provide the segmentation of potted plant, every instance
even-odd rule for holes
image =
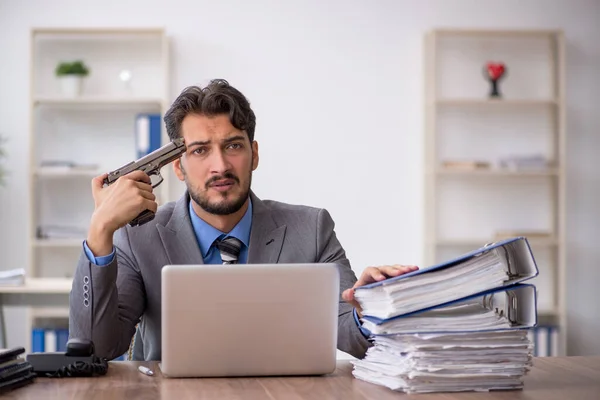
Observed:
[[[75,97],[81,94],[83,78],[89,74],[89,68],[85,65],[83,61],[77,60],[72,62],[60,62],[57,66],[55,72],[61,83],[61,88],[64,95],[71,97]]]

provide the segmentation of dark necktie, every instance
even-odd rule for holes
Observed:
[[[225,239],[217,241],[216,245],[220,252],[223,264],[236,264],[243,244],[241,241],[234,237],[226,237]]]

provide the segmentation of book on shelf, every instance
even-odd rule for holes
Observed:
[[[443,169],[464,170],[479,170],[488,169],[492,166],[488,161],[469,160],[447,160],[442,162]]]
[[[81,172],[86,171],[92,172],[98,170],[99,166],[98,164],[82,164],[67,160],[47,160],[40,163],[39,170],[45,172],[72,172],[77,171]]]
[[[45,225],[43,226],[38,226],[36,234],[37,238],[46,240],[49,239],[81,239],[85,238],[87,234],[87,230],[84,228],[72,226],[50,225]]]
[[[536,230],[526,231],[528,230],[500,230],[496,231],[494,236],[495,240],[503,240],[508,238],[520,236],[521,237],[526,237],[527,239],[546,240],[552,239],[554,237],[552,233],[548,231]]]
[[[559,356],[559,328],[555,325],[539,325],[529,331],[528,335],[533,344],[533,355],[536,357],[554,357]]]
[[[500,158],[498,162],[499,167],[503,169],[511,170],[515,171],[530,170],[545,170],[552,166],[552,164],[546,157],[541,154],[534,154],[530,155],[512,155]]]
[[[15,286],[24,285],[25,281],[25,269],[19,268],[20,269],[15,269],[0,271],[0,286]]]
[[[161,147],[161,115],[156,113],[143,113],[136,116],[135,131],[135,140],[137,157],[140,158],[153,152]]]

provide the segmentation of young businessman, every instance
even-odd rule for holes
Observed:
[[[343,300],[339,306],[338,349],[362,359],[370,344],[360,327],[358,306],[353,297],[353,287],[407,272],[417,268],[412,266],[368,267],[358,281],[334,232],[334,223],[327,210],[260,199],[251,191],[252,173],[259,165],[258,143],[254,140],[255,116],[246,98],[225,80],[213,80],[206,88],[190,87],[184,90],[171,106],[164,119],[169,138],[185,138],[186,152],[172,164],[177,177],[186,183],[187,190],[178,201],[158,207],[147,174],[137,171],[122,177],[109,187],[103,188],[102,182],[106,174],[93,178],[92,189],[95,205],[87,238],[75,273],[70,299],[70,336],[91,339],[99,356],[112,359],[126,352],[139,322],[137,340],[141,340],[142,353],[135,358],[158,361],[161,357],[161,269],[164,265],[232,262],[245,263],[319,263],[334,262],[340,265],[340,284]],[[132,228],[126,224],[147,208],[156,213],[155,218],[144,225]]]

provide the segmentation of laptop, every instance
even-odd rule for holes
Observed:
[[[336,367],[339,291],[339,270],[335,263],[307,264],[293,264],[177,265],[167,265],[162,270],[162,359],[159,367],[166,377],[224,377],[259,376],[322,375],[332,373]]]

